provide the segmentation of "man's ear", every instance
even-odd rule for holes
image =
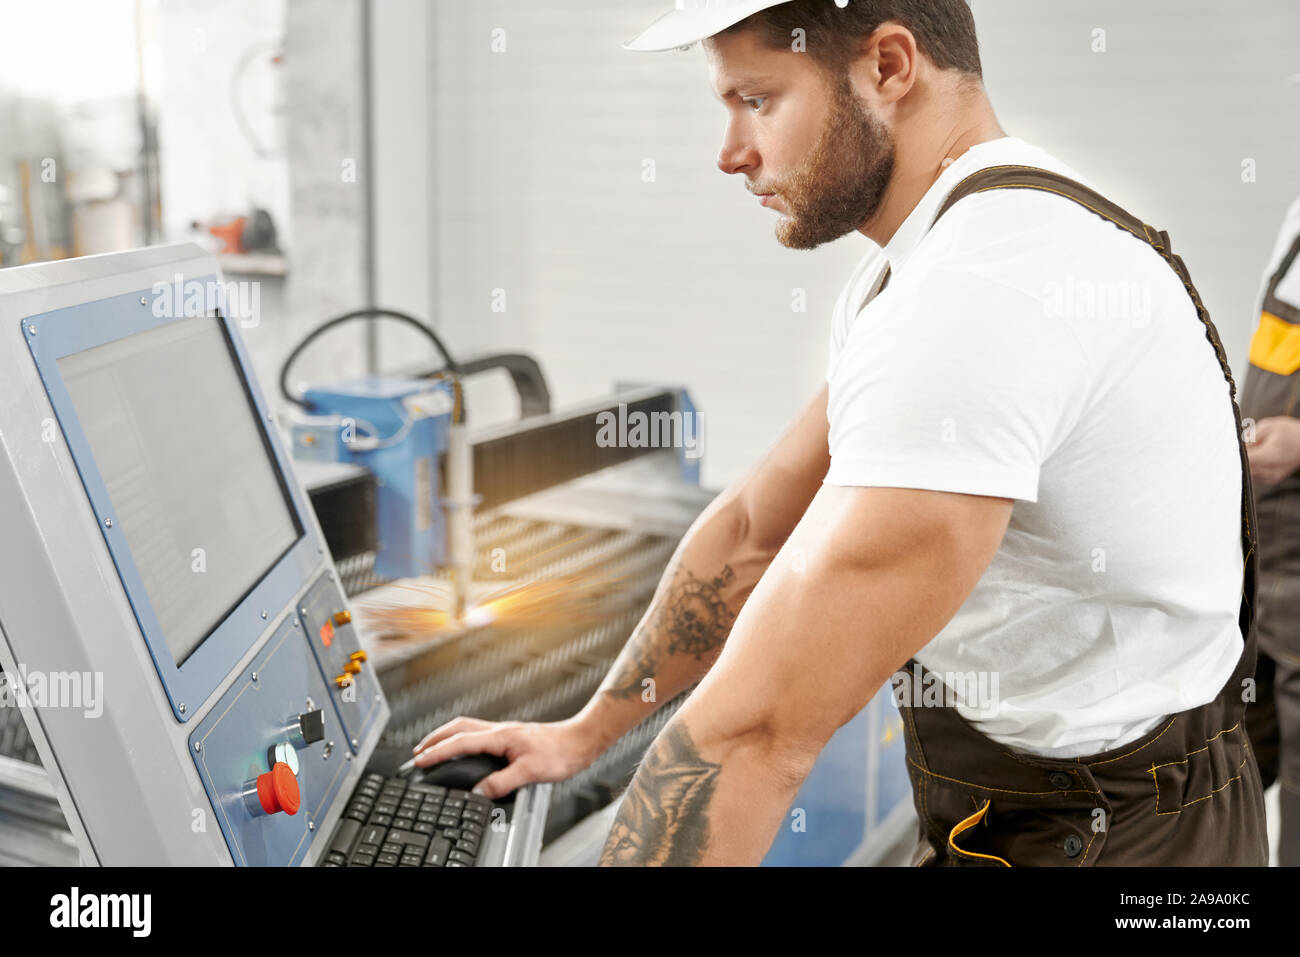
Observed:
[[[918,75],[921,55],[914,35],[904,26],[895,22],[886,22],[861,41],[861,53],[850,65],[850,78],[859,94],[867,98],[873,106],[889,106],[901,100],[914,86]]]

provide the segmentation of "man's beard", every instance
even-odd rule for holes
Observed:
[[[810,250],[858,229],[877,213],[892,176],[895,163],[895,145],[889,128],[869,111],[853,91],[847,77],[842,77],[833,95],[830,117],[819,141],[804,166],[782,183],[772,184],[784,203],[786,215],[776,226],[776,238],[787,248]]]

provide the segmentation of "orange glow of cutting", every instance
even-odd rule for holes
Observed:
[[[623,579],[576,574],[512,585],[484,597],[470,607],[457,619],[450,610],[453,599],[451,584],[445,581],[404,582],[399,587],[417,593],[417,602],[409,603],[364,601],[367,615],[381,633],[391,637],[426,635],[447,629],[461,630],[491,626],[534,628],[594,624],[608,617],[608,599],[618,597]]]

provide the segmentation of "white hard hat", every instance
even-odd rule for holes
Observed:
[[[658,52],[690,46],[727,28],[762,10],[776,6],[789,0],[676,0],[676,8],[660,17],[634,39],[624,45],[624,49],[642,52]]]

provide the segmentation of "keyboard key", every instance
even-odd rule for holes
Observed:
[[[443,807],[448,809],[453,808],[462,808],[466,805],[463,799],[452,798],[448,797],[444,802]]]
[[[386,814],[375,813],[370,816],[369,823],[378,826],[388,828],[392,823],[392,818]]]
[[[462,837],[462,831],[457,828],[446,828],[441,830],[441,834],[453,843]]]
[[[373,865],[376,856],[373,851],[365,849],[360,849],[352,855],[351,863],[355,865],[364,866],[368,867]]]
[[[417,822],[412,826],[412,830],[417,833],[430,834],[434,834],[436,829],[434,823],[424,822]]]
[[[467,866],[472,866],[474,862],[474,857],[461,850],[454,849],[448,852],[448,863],[458,861],[462,862]]]
[[[469,792],[461,789],[452,789],[448,791],[448,798],[464,800],[469,796]]]
[[[471,820],[462,820],[460,824],[460,831],[464,834],[473,834],[476,836],[481,836],[484,830],[484,825],[478,822]]]
[[[417,784],[413,784],[408,788],[409,793],[436,796],[440,797],[445,796],[447,790],[444,786]]]
[[[376,858],[376,866],[396,866],[399,861],[399,856],[394,853],[381,853]]]
[[[397,810],[397,805],[394,803],[383,802],[377,802],[374,808],[375,812],[390,815],[394,815]]]
[[[346,855],[343,853],[331,850],[326,856],[326,860],[337,865],[341,865],[346,864],[347,860]]]
[[[417,816],[417,821],[421,823],[427,823],[431,824],[436,823],[438,815],[432,812],[422,811]]]
[[[359,844],[364,845],[373,845],[375,848],[384,843],[385,833],[385,828],[372,825],[368,825],[362,834]]]
[[[350,820],[360,823],[364,823],[366,820],[366,813],[363,811],[355,809],[350,809],[345,813],[345,817]]]
[[[460,861],[449,860],[445,866],[450,867],[462,867],[473,866]]]
[[[459,823],[457,817],[441,816],[436,823],[437,829],[456,827]]]
[[[424,859],[425,865],[441,867],[447,863],[448,855],[451,850],[451,842],[443,838],[434,838],[430,843]]]
[[[400,854],[402,849],[402,845],[391,841],[391,839],[381,846],[380,851],[381,854]]]
[[[346,855],[351,851],[354,842],[361,829],[361,825],[353,820],[345,820],[339,825],[329,850]]]
[[[476,855],[478,850],[478,842],[474,840],[460,839],[455,844],[455,848],[465,852],[472,856]]]
[[[430,839],[430,835],[426,834],[400,830],[395,830],[390,832],[389,837],[390,841],[404,845],[415,845],[423,849],[427,845]]]

